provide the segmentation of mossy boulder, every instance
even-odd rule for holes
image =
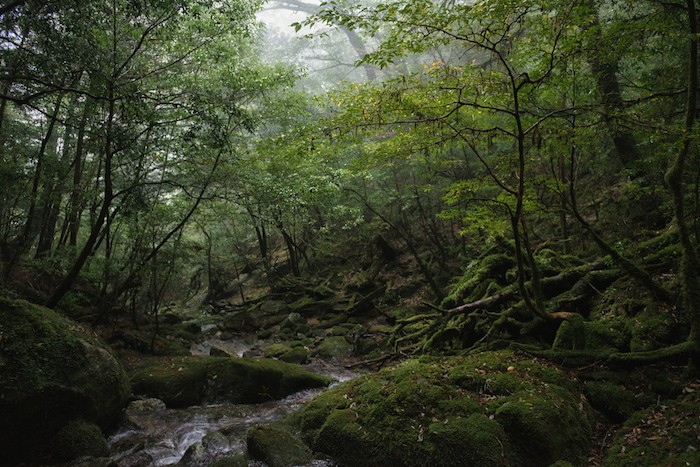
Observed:
[[[290,418],[299,427],[306,442],[316,451],[329,455],[341,465],[358,466],[400,465],[407,466],[511,466],[516,465],[547,466],[560,460],[585,465],[592,427],[591,410],[586,401],[577,393],[578,383],[553,366],[507,351],[499,351],[465,357],[423,358],[404,362],[396,367],[344,383],[327,391]]]
[[[617,433],[614,443],[607,452],[602,465],[608,467],[665,466],[700,466],[700,391],[685,394],[674,401],[668,401],[637,413],[629,419]]]
[[[301,465],[309,463],[312,459],[312,454],[308,447],[297,437],[279,423],[252,427],[247,434],[247,444],[248,454],[251,458],[263,461],[270,467],[290,467],[296,465]]]
[[[640,409],[641,405],[633,393],[622,385],[614,382],[604,381],[590,381],[585,384],[584,392],[587,398],[594,407],[609,417],[614,422],[618,423],[622,422],[632,415],[635,411]]]
[[[301,390],[326,386],[331,382],[330,378],[307,371],[296,365],[270,359],[255,359],[197,356],[152,359],[147,361],[145,367],[138,370],[131,376],[134,393],[163,400],[170,407],[181,407],[201,404],[207,402],[253,403],[280,398]]]
[[[674,332],[678,327],[675,322],[674,317],[666,310],[658,308],[652,305],[647,305],[643,310],[629,319],[628,324],[631,332],[630,349],[633,352],[656,350],[681,341],[685,338],[685,334],[679,336]]]
[[[330,336],[323,340],[315,349],[313,354],[322,358],[337,359],[351,356],[354,347],[349,343],[345,337],[339,336]]]
[[[33,455],[40,455],[50,440],[72,420],[82,419],[105,429],[118,420],[130,394],[129,381],[121,366],[109,350],[91,333],[72,321],[48,309],[22,301],[16,301],[0,298],[0,434],[0,464],[12,462]]]
[[[67,461],[87,456],[92,457],[106,457],[109,453],[107,443],[99,427],[93,423],[82,420],[73,420],[62,427],[53,438],[50,444],[52,453],[59,459]]]

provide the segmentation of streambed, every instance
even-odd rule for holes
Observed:
[[[122,467],[166,466],[171,465],[206,466],[219,457],[244,455],[246,451],[246,432],[250,427],[280,419],[320,394],[325,389],[313,389],[299,392],[280,400],[256,404],[223,404],[196,406],[180,409],[166,408],[162,402],[156,399],[146,399],[133,402],[127,409],[127,419],[108,440],[112,460]],[[228,341],[211,340],[193,345],[190,352],[194,355],[207,355],[212,347],[223,349],[232,354],[241,355],[252,347],[241,340],[236,339]],[[302,366],[307,370],[330,376],[339,382],[347,381],[358,375],[341,366],[318,360]],[[330,465],[324,461],[315,461],[314,466]]]

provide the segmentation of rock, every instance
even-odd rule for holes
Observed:
[[[211,465],[215,458],[223,452],[227,452],[231,446],[225,435],[220,432],[215,431],[207,434],[201,441],[196,443],[189,447],[180,461],[179,465],[191,467],[207,467]]]
[[[49,441],[71,420],[82,419],[105,430],[118,420],[130,394],[129,381],[120,364],[110,352],[93,334],[74,322],[48,309],[22,301],[0,300],[0,434],[0,464],[7,465],[32,456],[40,456]]]
[[[87,456],[94,457],[99,457],[108,456],[109,452],[106,441],[99,427],[92,423],[82,420],[73,420],[62,427],[54,436],[50,444],[52,453],[56,458],[67,461]]]
[[[289,308],[288,304],[281,300],[269,300],[264,302],[260,306],[260,311],[267,315],[279,315],[288,312]]]
[[[612,382],[602,381],[590,381],[585,384],[585,388],[584,392],[591,405],[609,417],[613,422],[620,423],[627,419],[632,413],[641,408],[641,404],[637,400],[634,394],[623,386]]]
[[[351,356],[354,347],[342,336],[332,336],[323,340],[316,348],[313,353],[317,356],[330,359],[338,359]]]
[[[242,455],[237,455],[233,456],[227,456],[219,457],[212,463],[210,467],[248,467],[249,465],[248,461],[246,457]]]
[[[162,400],[155,398],[149,398],[145,399],[141,399],[133,401],[128,405],[127,409],[127,413],[132,412],[148,412],[166,409],[166,405]]]
[[[222,324],[224,330],[234,331],[238,332],[254,330],[254,326],[253,326],[246,310],[241,310],[237,311],[227,314],[227,315]]]
[[[209,353],[210,356],[215,357],[232,357],[229,353],[224,350],[217,347],[211,347]]]
[[[160,319],[161,319],[163,324],[165,324],[172,325],[181,323],[183,321],[181,317],[176,314],[172,312],[168,312],[161,315]]]
[[[294,329],[296,325],[302,324],[306,324],[306,319],[302,317],[300,313],[296,312],[291,312],[280,324],[281,329],[287,328]]]
[[[201,332],[202,331],[202,327],[198,324],[195,322],[187,322],[189,323],[184,323],[182,327],[183,331],[193,336],[195,336]]]
[[[179,407],[218,402],[243,403],[254,403],[280,398],[298,391],[309,388],[323,387],[332,382],[330,378],[303,370],[298,366],[271,359],[252,360],[243,358],[231,358],[196,356],[154,359],[149,362],[147,367],[135,373],[132,378],[133,389],[136,394],[162,399],[168,407]]]
[[[312,460],[312,454],[308,447],[288,430],[278,425],[270,424],[251,428],[247,434],[247,443],[248,453],[250,457],[264,462],[271,467],[288,467],[307,464]]]
[[[285,344],[279,343],[272,343],[264,346],[262,349],[263,356],[270,358],[277,358],[282,355],[292,350],[292,347]]]
[[[278,359],[284,362],[296,364],[301,364],[309,362],[309,351],[302,347],[297,347],[292,349],[291,349],[278,357]]]
[[[466,357],[429,358],[407,361],[391,368],[344,383],[326,391],[288,419],[302,431],[302,437],[314,451],[329,455],[340,465],[465,466],[504,467],[516,465],[547,466],[558,461],[568,461],[575,465],[586,465],[592,429],[592,410],[580,395],[577,383],[555,367],[505,351],[484,353]]]

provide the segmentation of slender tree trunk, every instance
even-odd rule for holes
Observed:
[[[92,99],[87,98],[79,125],[75,151],[72,165],[73,169],[72,185],[70,201],[70,207],[67,218],[69,236],[68,239],[68,245],[73,248],[77,247],[77,242],[80,225],[80,214],[82,210],[82,202],[83,191],[82,186],[83,164],[83,158],[85,143],[85,137],[87,121],[89,115],[92,110]]]
[[[32,188],[29,197],[29,205],[26,218],[26,221],[21,234],[17,240],[14,249],[14,253],[6,265],[3,275],[5,280],[9,277],[12,271],[19,261],[22,255],[26,253],[37,233],[36,225],[38,220],[37,209],[37,200],[40,184],[43,177],[46,153],[50,143],[53,138],[54,131],[63,98],[63,95],[59,95],[49,120],[47,130],[42,140],[37,156],[37,162],[32,183]]]
[[[296,277],[300,277],[301,273],[299,265],[299,256],[297,252],[297,248],[296,244],[290,234],[286,230],[282,224],[278,224],[277,227],[283,237],[288,252],[288,256],[292,273]]]
[[[97,211],[95,222],[92,224],[90,234],[70,269],[45,303],[47,307],[54,308],[73,285],[88,258],[92,253],[106,220],[109,215],[113,200],[112,164],[114,155],[114,149],[113,144],[115,112],[116,108],[115,87],[114,81],[110,80],[108,84],[107,94],[108,110],[105,128],[104,163],[103,167],[104,175],[104,182],[103,199],[98,213]]]

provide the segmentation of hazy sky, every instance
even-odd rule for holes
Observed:
[[[288,33],[293,34],[294,29],[289,26],[293,23],[302,20],[308,15],[304,13],[278,9],[270,10],[265,10],[263,6],[263,11],[257,14],[258,19],[264,22],[270,30],[283,30]]]

